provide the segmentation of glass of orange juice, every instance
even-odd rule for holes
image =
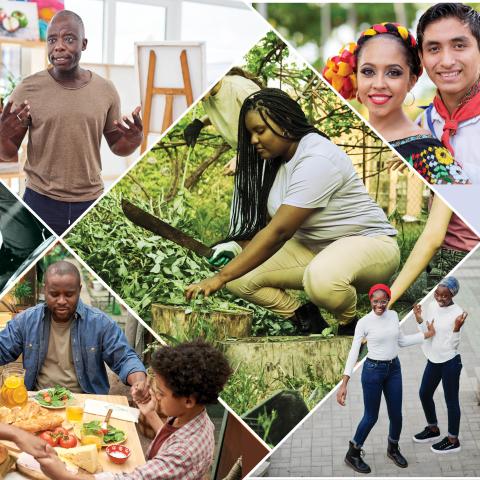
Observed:
[[[97,432],[87,431],[83,429],[82,428],[81,434],[81,438],[80,440],[82,445],[85,445],[92,444],[96,445],[98,451],[101,451],[103,445],[104,435],[102,431],[98,430]]]
[[[66,407],[66,418],[67,422],[72,423],[76,423],[80,424],[83,420],[84,408],[84,401],[76,398],[71,398],[73,399],[68,400]]]
[[[2,374],[2,386],[0,390],[0,402],[5,406],[11,408],[18,406],[24,406],[28,401],[28,393],[24,383],[25,370],[19,365],[11,364],[4,367]]]

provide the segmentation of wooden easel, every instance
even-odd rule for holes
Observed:
[[[162,133],[173,123],[173,100],[175,95],[185,95],[188,107],[193,103],[193,96],[190,75],[187,58],[187,51],[183,49],[180,55],[180,59],[184,88],[163,88],[154,86],[154,77],[156,65],[156,55],[154,51],[150,49],[149,56],[149,63],[145,98],[144,121],[144,136],[141,148],[141,154],[146,150],[148,135],[150,131],[150,124],[152,107],[152,103],[154,95],[165,95],[166,100],[162,126]]]

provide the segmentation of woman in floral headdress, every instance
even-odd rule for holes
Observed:
[[[431,184],[469,183],[469,179],[447,149],[429,131],[422,128],[409,119],[403,109],[403,102],[423,72],[415,39],[404,26],[394,23],[374,24],[362,33],[356,44],[349,44],[339,55],[329,59],[323,71],[323,75],[344,98],[349,99],[355,98],[365,106],[369,113],[369,120],[373,127]]]

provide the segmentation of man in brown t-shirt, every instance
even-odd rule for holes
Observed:
[[[117,91],[111,82],[79,66],[82,51],[86,49],[87,43],[81,18],[73,12],[65,10],[56,14],[49,25],[47,33],[48,57],[52,67],[25,78],[15,89],[0,118],[0,160],[6,161],[16,158],[21,143],[28,131],[27,160],[25,166],[27,180],[24,201],[60,235],[104,192],[101,171],[100,144],[104,134],[111,151],[120,156],[128,156],[137,149],[143,137],[139,106],[132,114],[133,121],[123,116],[125,124],[121,123],[120,101]]]

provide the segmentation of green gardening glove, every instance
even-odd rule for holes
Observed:
[[[217,267],[223,267],[242,251],[242,247],[234,241],[229,241],[231,242],[221,243],[211,248],[214,250],[213,255],[208,259],[209,263]]]

